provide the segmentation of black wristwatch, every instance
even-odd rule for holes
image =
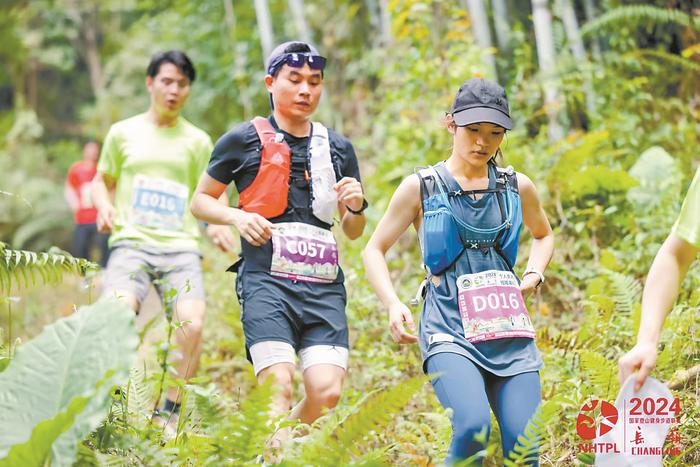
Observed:
[[[364,210],[368,207],[368,203],[366,199],[363,198],[363,202],[362,205],[360,209],[356,211],[352,209],[346,205],[345,208],[346,206],[347,211],[354,215],[358,215],[362,214]]]

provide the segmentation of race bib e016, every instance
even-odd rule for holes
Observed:
[[[272,275],[300,281],[322,283],[330,283],[336,279],[338,272],[338,250],[332,231],[302,223],[292,222],[290,223],[278,223],[272,237],[272,245],[273,251],[270,271]]]
[[[535,333],[516,278],[510,271],[489,270],[483,272],[462,275],[457,278],[458,298],[458,304],[466,340],[473,343],[503,338],[521,337],[534,338]]]
[[[134,224],[154,228],[168,230],[181,230],[183,226],[184,214],[189,191],[186,185],[169,180],[149,177],[142,175],[134,176],[130,221]]]

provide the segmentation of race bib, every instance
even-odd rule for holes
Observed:
[[[466,340],[473,343],[503,338],[519,337],[534,338],[535,332],[515,276],[508,271],[491,270],[473,274],[465,274],[457,277],[458,297],[458,304]]]
[[[91,183],[83,183],[80,187],[80,207],[84,209],[93,208],[94,206],[92,201],[91,190]]]
[[[181,230],[183,226],[184,213],[189,191],[186,185],[168,180],[148,177],[141,175],[134,176],[130,222],[134,224],[160,229],[171,230]]]
[[[270,271],[272,275],[300,281],[322,283],[330,283],[336,279],[338,272],[338,249],[333,235],[331,231],[303,223],[292,222],[288,223],[278,223],[272,237],[272,245],[273,251]]]

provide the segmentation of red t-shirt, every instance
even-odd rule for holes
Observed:
[[[73,189],[79,202],[79,207],[74,216],[76,224],[91,224],[96,223],[97,211],[93,205],[90,192],[91,182],[96,173],[96,166],[86,161],[78,161],[71,166],[68,172],[68,183]]]

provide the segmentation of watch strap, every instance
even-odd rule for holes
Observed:
[[[528,268],[523,272],[522,276],[523,280],[525,276],[529,274],[536,274],[538,277],[540,281],[537,287],[539,287],[545,282],[545,278],[544,274],[540,271],[534,268]]]
[[[354,210],[347,206],[348,205],[345,206],[347,211],[354,215],[359,215],[368,207],[368,203],[366,199],[363,198],[363,202],[361,208],[358,210]]]

